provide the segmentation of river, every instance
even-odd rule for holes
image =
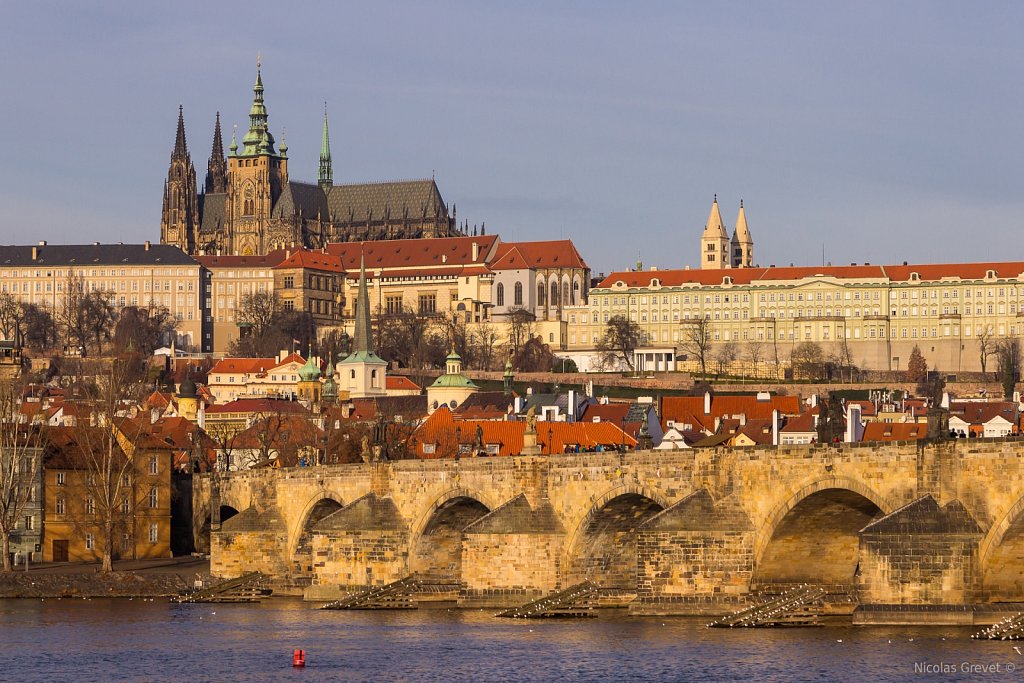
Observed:
[[[283,597],[258,604],[177,605],[160,600],[0,600],[0,681],[103,681],[560,681],[797,681],[1016,680],[1024,661],[1009,642],[971,641],[972,629],[945,627],[853,627],[842,622],[818,628],[775,629],[706,629],[703,619],[632,617],[617,611],[586,620],[526,621],[494,618],[492,611],[445,610],[385,611],[319,611],[311,604]],[[306,649],[307,668],[292,670],[290,654],[297,646]]]

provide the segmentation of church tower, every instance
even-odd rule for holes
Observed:
[[[161,220],[161,243],[176,245],[187,253],[194,253],[199,222],[198,213],[196,174],[187,149],[183,118],[183,110],[180,105],[175,144],[171,157],[167,178],[164,184],[163,202]]]
[[[741,198],[739,211],[733,236],[731,245],[732,253],[732,267],[737,268],[748,268],[753,266],[753,241],[748,228],[742,199]]]
[[[205,193],[223,193],[227,191],[228,180],[227,161],[224,155],[224,150],[222,139],[220,118],[218,111],[216,118],[212,149],[205,181]]]
[[[333,179],[332,164],[329,140],[327,111],[325,102],[324,118],[322,136],[322,143],[320,152],[319,165],[318,183],[321,188],[325,192],[329,191],[333,185]]]
[[[729,250],[730,242],[728,234],[721,217],[716,194],[701,240],[701,250],[700,261],[702,269],[720,269],[730,267]]]
[[[250,126],[242,141],[241,151],[233,143],[228,162],[229,176],[227,201],[228,247],[232,254],[249,255],[266,253],[268,225],[273,207],[288,180],[287,156],[283,149],[279,154],[275,149],[275,140],[268,127],[268,117],[263,98],[264,88],[261,75],[261,67],[258,60],[257,78],[253,89],[254,97],[250,112]]]
[[[376,355],[373,346],[368,289],[367,290],[364,259],[361,257],[359,286],[355,314],[355,325],[353,345],[353,352],[346,358],[338,363],[337,369],[341,379],[341,387],[348,391],[350,398],[361,398],[386,396],[386,372],[387,362]]]

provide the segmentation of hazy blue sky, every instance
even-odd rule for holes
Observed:
[[[1022,88],[1024,5],[1018,2],[683,3],[521,2],[225,3],[20,2],[7,5],[0,31],[4,148],[0,165],[0,242],[159,240],[159,211],[179,103],[184,106],[189,147],[201,181],[205,173],[215,112],[221,111],[227,143],[233,123],[246,128],[257,50],[262,51],[269,121],[278,141],[286,128],[292,179],[315,179],[323,101],[329,102],[336,183],[435,176],[444,197],[464,217],[509,240],[572,237],[595,272],[631,267],[639,251],[645,264],[666,268],[697,264],[700,234],[715,192],[730,230],[743,197],[759,264],[820,264],[823,252],[831,263],[1024,259],[1020,238],[1024,94]]]

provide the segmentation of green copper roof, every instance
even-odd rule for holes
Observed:
[[[355,351],[339,363],[341,364],[362,363],[387,365],[387,362],[380,358],[372,351]]]
[[[479,389],[479,386],[463,375],[459,374],[445,374],[440,376],[432,383],[431,388],[466,388]]]
[[[298,371],[298,375],[302,381],[315,381],[319,379],[321,375],[320,369],[311,356],[303,366]]]
[[[263,99],[263,87],[260,68],[258,67],[257,79],[253,89],[254,97],[249,116],[250,120],[250,127],[243,139],[243,156],[251,156],[259,154],[274,154],[274,139],[268,129],[268,115]]]
[[[447,357],[446,356],[446,361],[461,361],[461,356],[458,355],[454,349],[453,349]]]
[[[323,124],[322,139],[319,162],[319,176],[318,181],[321,186],[329,187],[333,185],[333,177],[331,155],[329,142],[328,121],[326,106],[326,101],[325,103],[324,120]]]

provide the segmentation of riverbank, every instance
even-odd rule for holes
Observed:
[[[64,563],[32,567],[29,571],[0,572],[0,598],[94,598],[105,597],[128,598],[150,598],[175,596],[182,590],[192,588],[196,579],[209,580],[209,563],[207,559],[187,557],[162,560],[116,562],[112,572],[100,572],[98,564]]]

